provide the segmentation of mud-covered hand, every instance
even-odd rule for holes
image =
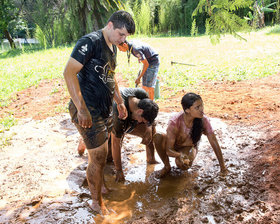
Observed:
[[[220,171],[220,175],[225,176],[229,173],[228,169],[224,166],[225,167],[221,167]]]
[[[92,125],[92,118],[90,113],[87,108],[85,109],[83,109],[77,112],[77,116],[79,125],[84,128],[90,128]]]
[[[125,181],[125,178],[122,170],[118,170],[120,171],[116,171],[116,177],[115,181],[117,182],[121,182]]]
[[[122,104],[118,104],[117,107],[119,114],[118,118],[123,119],[123,120],[127,118],[128,114],[127,110],[124,104],[125,103],[120,103]]]
[[[138,77],[135,81],[135,84],[138,85],[140,84],[140,79],[142,79]]]

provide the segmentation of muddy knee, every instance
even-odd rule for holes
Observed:
[[[161,133],[155,133],[153,137],[153,139],[156,149],[163,149],[165,146],[165,141],[166,135]]]

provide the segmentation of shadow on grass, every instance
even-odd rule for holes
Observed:
[[[33,52],[45,50],[43,47],[35,45],[24,45],[24,47],[23,48],[19,48],[13,49],[6,51],[0,53],[0,59],[2,59],[14,57],[18,56],[24,53],[33,53]]]

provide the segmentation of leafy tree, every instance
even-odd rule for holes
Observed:
[[[49,46],[54,45],[57,41],[59,35],[62,35],[58,31],[57,24],[61,22],[64,18],[65,14],[64,0],[23,0],[22,3],[22,16],[28,21],[34,24],[36,24],[43,33]]]
[[[106,23],[105,19],[107,19],[109,14],[114,10],[121,8],[122,6],[121,2],[117,0],[66,0],[67,6],[70,11],[70,15],[71,21],[74,25],[72,28],[73,32],[75,32],[77,37],[84,35],[89,32],[90,32],[94,29],[96,30],[102,28]]]
[[[12,37],[9,32],[8,27],[9,23],[10,23],[16,19],[19,11],[17,7],[15,5],[13,1],[7,0],[0,0],[0,28],[8,40],[10,44],[11,48],[16,48],[15,44]]]
[[[253,26],[257,28],[261,28],[265,26],[265,13],[274,12],[276,12],[276,10],[272,8],[271,7],[277,4],[277,1],[270,3],[266,5],[264,1],[265,0],[255,0],[253,7],[253,11],[252,22]]]
[[[237,10],[250,7],[252,4],[252,0],[200,0],[198,5],[196,9],[194,10],[193,15],[194,17],[200,13],[206,12],[208,16],[206,20],[206,29],[209,33],[211,37],[211,42],[218,42],[222,34],[229,33],[233,35],[238,38],[244,39],[236,32],[249,27],[248,26],[246,19],[242,18],[235,13]]]

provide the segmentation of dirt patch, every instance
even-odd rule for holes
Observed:
[[[1,108],[0,117],[11,114],[20,119],[19,124],[6,133],[14,135],[10,145],[0,150],[1,158],[1,204],[0,223],[30,223],[47,222],[80,223],[94,222],[99,223],[119,223],[123,220],[132,223],[280,223],[280,215],[279,197],[280,191],[280,163],[279,159],[280,145],[280,74],[261,79],[237,82],[213,82],[205,81],[173,95],[172,90],[161,88],[161,96],[170,96],[158,101],[161,113],[158,119],[158,126],[164,129],[170,113],[181,110],[180,100],[184,93],[192,91],[201,95],[204,101],[206,114],[212,118],[219,118],[214,125],[226,159],[226,164],[231,172],[227,177],[219,177],[217,162],[211,148],[203,143],[196,162],[191,170],[182,173],[174,167],[170,176],[160,181],[153,178],[153,171],[161,168],[162,164],[148,168],[142,158],[145,153],[140,141],[130,136],[126,138],[123,152],[127,181],[125,185],[114,184],[112,164],[107,166],[107,178],[115,193],[105,197],[106,201],[117,213],[109,218],[94,216],[88,209],[86,203],[90,198],[88,189],[83,185],[85,176],[86,156],[80,158],[75,151],[78,135],[67,114],[60,114],[66,109],[69,98],[63,80],[49,80],[41,82],[38,86],[16,93],[13,101],[7,108]],[[120,86],[127,86],[126,82],[119,77]],[[175,180],[179,189],[174,188]],[[139,173],[144,173],[143,178]]]

